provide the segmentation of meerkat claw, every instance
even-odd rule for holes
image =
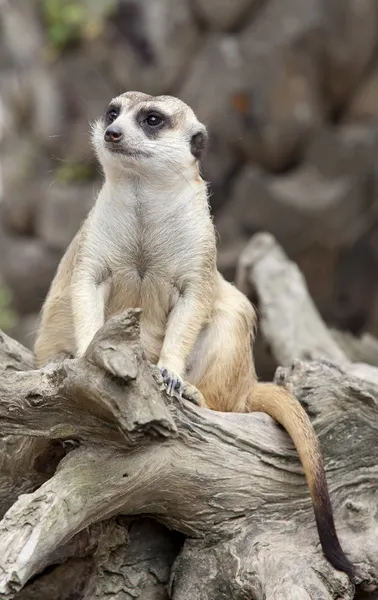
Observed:
[[[160,371],[164,381],[167,387],[167,391],[168,395],[173,396],[173,392],[176,391],[181,398],[184,384],[181,378],[173,373],[169,371],[165,368],[161,368]]]
[[[163,367],[159,370],[167,387],[167,391],[168,395],[173,396],[175,391],[179,397],[187,400],[198,406],[205,406],[205,401],[200,391],[196,387],[191,384],[185,382],[178,376],[171,372],[167,369]]]

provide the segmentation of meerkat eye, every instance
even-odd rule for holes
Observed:
[[[119,115],[120,111],[119,108],[112,106],[110,107],[109,107],[106,113],[105,118],[106,123],[109,124],[116,120]]]
[[[156,113],[151,113],[146,117],[145,121],[148,126],[152,127],[156,127],[163,124],[164,120],[161,116]]]

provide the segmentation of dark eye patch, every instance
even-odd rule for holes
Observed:
[[[162,129],[167,129],[172,127],[172,122],[170,117],[159,109],[143,107],[138,112],[136,115],[136,120],[143,130],[147,137],[151,138],[155,138]]]
[[[201,130],[192,136],[190,142],[190,149],[192,154],[197,160],[201,159],[207,144],[208,136],[206,130]]]
[[[105,123],[107,126],[117,119],[121,111],[121,104],[117,104],[113,103],[115,104],[110,104],[105,114]]]

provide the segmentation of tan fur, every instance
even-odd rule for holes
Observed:
[[[315,482],[325,480],[318,440],[303,407],[286,391],[272,384],[257,384],[251,346],[257,316],[249,300],[217,272],[215,234],[209,210],[206,185],[199,174],[197,161],[190,152],[190,136],[205,130],[189,107],[178,100],[167,96],[154,98],[131,91],[115,100],[123,107],[116,122],[125,134],[124,146],[132,155],[113,155],[104,142],[105,121],[99,120],[93,128],[93,143],[105,174],[105,181],[95,206],[63,257],[42,311],[42,321],[35,347],[38,364],[43,365],[59,352],[82,356],[96,331],[109,316],[133,307],[142,308],[141,341],[147,356],[151,362],[195,386],[202,394],[208,408],[221,411],[263,411],[271,415],[285,427],[294,441],[305,471],[315,507],[319,501],[318,495],[328,492],[318,488]],[[162,110],[170,116],[171,126],[153,139],[148,139],[134,119],[141,107]],[[145,151],[149,157],[132,157],[133,148]]]
[[[110,155],[103,143],[104,125],[102,120],[95,123],[93,137],[94,145],[105,172],[105,182],[96,204],[67,250],[61,262],[42,310],[42,319],[35,347],[38,364],[43,365],[55,355],[62,352],[70,355],[83,354],[94,334],[108,317],[131,307],[143,308],[141,320],[141,340],[148,359],[191,383],[202,393],[207,406],[215,410],[242,412],[250,410],[262,410],[271,414],[287,428],[294,439],[311,427],[301,406],[279,387],[257,384],[251,347],[257,316],[249,300],[217,272],[215,234],[209,210],[206,185],[199,174],[197,162],[189,152],[189,135],[203,129],[188,106],[173,97],[152,98],[143,94],[130,92],[116,99],[122,103],[122,112],[116,121],[128,132],[128,143],[157,154],[145,160]],[[147,104],[153,108],[163,106],[172,118],[174,128],[152,142],[137,134],[131,121],[138,107]],[[314,436],[306,436],[299,445],[299,453],[313,454],[317,449],[306,442]],[[311,462],[306,459],[307,470],[311,469]],[[79,320],[75,328],[75,314]]]

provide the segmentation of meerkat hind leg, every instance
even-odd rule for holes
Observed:
[[[206,402],[201,392],[193,385],[184,381],[182,392],[182,397],[190,401],[200,407],[206,407]]]
[[[188,373],[188,381],[198,388],[205,400],[207,407],[215,410],[229,412],[247,412],[249,399],[256,380],[251,347],[251,328],[252,328],[244,314],[234,310],[232,305],[218,307],[215,311],[211,321],[201,335],[198,341],[191,358],[191,367]]]

